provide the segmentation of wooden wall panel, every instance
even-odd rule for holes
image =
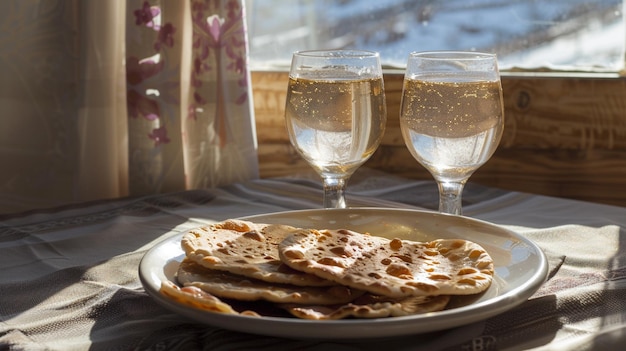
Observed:
[[[501,144],[493,158],[472,176],[471,181],[506,189],[626,206],[626,79],[617,77],[525,77],[504,75],[502,79],[505,101],[505,130]],[[252,77],[261,177],[268,177],[285,175],[310,169],[289,143],[283,119],[287,79],[287,72],[253,72]],[[388,108],[388,124],[382,144],[365,166],[416,179],[431,179],[430,175],[412,158],[401,137],[398,118],[403,77],[401,73],[391,73],[384,76]]]

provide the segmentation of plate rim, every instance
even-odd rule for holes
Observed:
[[[181,237],[190,230],[185,230],[160,241],[145,252],[140,261],[138,269],[141,283],[147,293],[162,306],[171,311],[188,317],[198,322],[224,329],[267,336],[307,339],[338,339],[375,338],[427,333],[461,326],[487,319],[511,309],[524,302],[542,286],[548,275],[548,261],[544,252],[536,243],[512,230],[484,220],[462,216],[456,216],[427,210],[395,208],[367,207],[357,207],[341,209],[305,209],[274,212],[236,217],[240,219],[253,221],[257,218],[318,213],[331,212],[389,212],[416,213],[438,217],[452,216],[461,221],[478,223],[504,232],[533,249],[533,253],[538,257],[538,264],[532,277],[516,288],[483,301],[453,309],[419,315],[366,319],[332,320],[320,321],[280,317],[258,317],[224,314],[200,310],[176,302],[163,296],[150,280],[153,267],[147,265],[148,259],[158,251],[169,245],[179,242]],[[311,328],[321,324],[337,330],[329,335],[322,331],[330,328]],[[163,263],[166,264],[178,256],[163,257]],[[241,327],[242,321],[251,321],[252,327]],[[413,323],[421,324],[419,330],[409,327]],[[454,316],[454,324],[448,320]],[[217,323],[206,319],[218,319]],[[294,334],[293,327],[298,330]]]

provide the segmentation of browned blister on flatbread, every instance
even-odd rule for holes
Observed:
[[[348,286],[375,294],[397,298],[409,296],[463,295],[480,293],[490,286],[494,270],[493,260],[481,246],[469,241],[457,239],[443,239],[426,242],[419,242],[373,236],[343,229],[338,230],[310,230],[294,232],[282,241],[279,246],[280,259],[291,267]]]
[[[180,284],[186,287],[193,286],[218,297],[246,301],[262,300],[279,303],[318,304],[323,305],[347,303],[362,295],[364,292],[340,285],[317,287],[301,287],[288,284],[271,283],[233,274],[228,272],[209,269],[203,267],[192,261],[186,259],[180,264],[177,274],[177,279]]]
[[[337,284],[313,275],[304,273],[293,269],[281,262],[277,252],[278,245],[287,235],[299,229],[287,225],[269,224],[261,224],[233,219],[195,229],[183,235],[181,246],[189,259],[207,268],[229,272],[273,283],[280,283],[301,286],[328,286]]]
[[[405,316],[440,311],[445,308],[451,297],[446,295],[432,296],[411,296],[396,299],[378,295],[365,294],[352,302],[341,305],[333,305],[329,306],[323,305],[310,305],[284,304],[280,306],[298,318],[318,320],[333,320],[349,318],[376,318]]]

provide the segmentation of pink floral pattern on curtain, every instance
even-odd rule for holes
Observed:
[[[258,177],[256,151],[247,66],[247,49],[244,12],[241,0],[192,0],[188,3],[176,0],[127,1],[126,57],[128,125],[129,129],[129,187],[131,195],[215,186]]]

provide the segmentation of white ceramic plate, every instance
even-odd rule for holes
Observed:
[[[402,317],[370,319],[353,319],[333,321],[317,321],[278,317],[254,317],[213,313],[188,307],[171,300],[158,293],[163,280],[175,281],[175,273],[184,256],[180,243],[181,235],[170,238],[156,245],[145,254],[139,266],[139,275],[146,291],[159,303],[171,310],[212,326],[249,333],[294,338],[346,339],[384,337],[423,333],[455,327],[482,320],[506,311],[527,300],[541,285],[547,277],[548,267],[545,255],[533,242],[513,232],[486,222],[468,218],[414,210],[367,208],[334,210],[308,210],[274,213],[244,218],[261,223],[279,223],[302,227],[337,229],[345,228],[391,238],[397,237],[420,241],[426,241],[439,238],[458,238],[470,240],[482,245],[493,258],[495,265],[495,279],[488,290],[476,297],[457,299],[455,307],[438,312]]]

